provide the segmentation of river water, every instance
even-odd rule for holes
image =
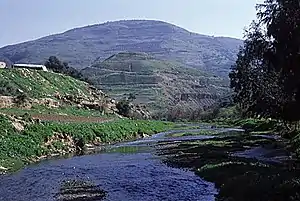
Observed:
[[[160,158],[155,153],[155,146],[157,143],[165,140],[170,141],[182,141],[186,140],[211,138],[214,136],[188,136],[176,138],[168,137],[169,133],[182,131],[172,131],[165,133],[161,133],[145,139],[113,145],[100,153],[69,158],[44,161],[27,167],[14,174],[2,176],[0,178],[0,201],[57,201],[61,181],[68,179],[82,179],[92,181],[106,191],[108,196],[103,200],[112,201],[118,201],[122,200],[133,201],[152,201],[161,200],[208,201],[215,200],[214,197],[218,193],[213,183],[206,182],[192,172],[188,170],[172,168],[162,163]],[[191,132],[199,130],[191,130]]]

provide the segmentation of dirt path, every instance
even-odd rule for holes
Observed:
[[[64,115],[52,114],[33,114],[31,115],[33,119],[39,119],[43,121],[49,121],[66,122],[78,122],[95,123],[102,123],[114,120],[112,119],[101,117],[95,117],[77,116]]]

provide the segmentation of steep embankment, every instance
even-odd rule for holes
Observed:
[[[13,62],[17,62],[42,63],[51,56],[57,56],[71,65],[80,69],[90,66],[96,59],[97,63],[114,54],[125,51],[150,53],[154,55],[158,58],[177,61],[187,65],[193,66],[202,70],[227,77],[230,67],[235,61],[239,46],[242,45],[242,41],[237,39],[222,37],[214,37],[193,33],[171,24],[159,21],[147,20],[128,20],[120,21],[110,22],[73,29],[60,34],[56,34],[39,39],[15,45],[11,45],[0,49],[0,58],[6,58]]]
[[[167,111],[169,112],[180,106],[181,114],[175,114],[178,117],[187,113],[191,114],[193,110],[201,109],[211,105],[218,99],[228,93],[229,89],[227,83],[222,78],[214,76],[199,70],[192,68],[180,63],[160,60],[146,53],[120,53],[110,57],[102,62],[95,63],[92,67],[85,68],[81,72],[83,76],[96,86],[107,93],[111,96],[117,99],[121,99],[128,96],[130,93],[135,95],[137,103],[145,104],[155,113],[159,112],[163,116]]]

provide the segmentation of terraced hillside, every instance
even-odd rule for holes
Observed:
[[[155,113],[160,112],[165,112],[175,107],[179,107],[183,110],[188,109],[202,108],[210,105],[229,91],[227,83],[222,78],[208,74],[194,68],[189,67],[183,64],[161,60],[154,57],[146,53],[120,53],[112,56],[101,62],[96,63],[90,67],[86,68],[81,71],[85,78],[112,97],[118,99],[128,97],[130,93],[135,94],[137,103],[146,104]]]
[[[96,62],[100,62],[111,55],[126,51],[131,52],[145,52],[154,55],[160,59],[175,61],[191,66],[195,67],[204,71],[227,77],[230,67],[235,61],[239,46],[242,45],[242,41],[234,38],[218,37],[214,37],[193,33],[174,25],[165,22],[149,20],[125,20],[121,21],[110,22],[73,29],[60,34],[56,34],[20,44],[12,45],[0,48],[0,59],[3,58],[12,62],[17,62],[42,63],[51,56],[57,56],[64,61],[68,62],[72,66],[81,69],[87,67]]]

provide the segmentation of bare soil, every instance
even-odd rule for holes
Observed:
[[[78,122],[95,123],[102,123],[107,122],[112,120],[112,119],[101,117],[95,117],[77,116],[67,115],[49,114],[33,114],[31,115],[33,119],[39,119],[43,121],[50,121],[67,122]]]

